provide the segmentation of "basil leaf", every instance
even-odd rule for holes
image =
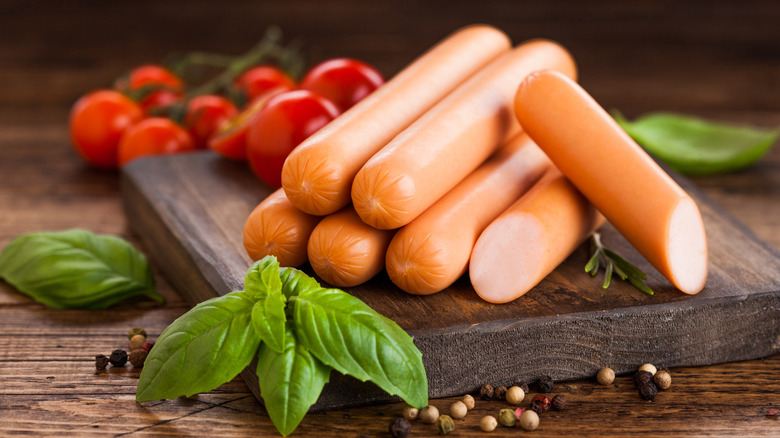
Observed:
[[[629,122],[617,113],[614,117],[624,130],[646,149],[677,171],[686,174],[710,174],[734,171],[748,166],[759,160],[771,147],[778,137],[778,131],[716,123],[681,115],[665,113],[657,113],[642,117],[633,122]]]
[[[297,339],[316,357],[324,363],[342,373],[350,375],[362,381],[370,380],[391,395],[398,395],[413,407],[423,408],[427,403],[427,379],[420,353],[407,333],[392,321],[379,314],[360,300],[340,290],[322,288],[305,292],[289,300],[292,306]]]
[[[175,398],[182,395],[189,396],[197,393],[210,391],[231,380],[250,363],[261,342],[251,324],[251,313],[254,303],[244,292],[234,292],[223,296],[202,302],[176,320],[162,332],[146,360],[139,380],[136,401],[144,401]]]
[[[285,308],[286,298],[281,292],[282,284],[279,274],[279,264],[276,258],[272,256],[267,256],[250,266],[245,278],[245,293],[252,299],[256,301],[252,310],[252,324],[255,328],[262,342],[266,343],[271,349],[279,353],[283,351],[285,340],[285,327],[286,319]]]
[[[331,369],[322,363],[297,342],[291,329],[288,326],[283,353],[275,352],[265,344],[261,344],[258,354],[257,374],[262,397],[266,408],[273,423],[279,432],[285,436],[291,433],[298,425],[309,409],[317,400],[324,386],[328,382]]]
[[[18,237],[9,243],[0,254],[0,277],[23,293],[48,306],[59,309],[103,309],[129,298],[142,296],[164,303],[164,298],[156,292],[153,274],[145,256],[121,238],[105,235],[98,235],[80,228],[65,231],[32,233]]]
[[[282,293],[288,298],[298,295],[307,291],[320,289],[321,287],[319,283],[313,278],[309,276],[304,272],[294,268],[283,268],[280,277],[282,284]]]

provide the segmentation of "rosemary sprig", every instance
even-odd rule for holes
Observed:
[[[602,264],[606,267],[604,277],[601,288],[606,289],[609,287],[613,273],[642,292],[648,295],[654,295],[654,291],[643,282],[647,279],[647,275],[624,258],[604,246],[601,241],[601,237],[599,233],[593,233],[590,239],[590,244],[591,256],[585,267],[585,271],[592,276],[596,276]]]

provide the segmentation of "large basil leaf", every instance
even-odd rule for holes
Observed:
[[[103,309],[131,297],[144,296],[163,303],[165,299],[156,292],[153,274],[145,256],[122,239],[106,235],[97,235],[85,230],[73,229],[65,231],[32,233],[18,237],[8,244],[0,255],[0,277],[23,293],[48,306],[60,309]]]
[[[272,256],[267,256],[251,266],[246,275],[244,288],[247,295],[256,301],[252,311],[252,323],[261,339],[269,347],[280,354],[284,349],[285,326],[286,320],[285,309],[286,297],[281,292],[282,284],[279,274],[279,264],[276,258]]]
[[[168,399],[209,391],[232,379],[251,362],[261,342],[251,324],[251,313],[254,302],[243,292],[234,292],[224,296],[208,300],[199,304],[176,320],[163,331],[147,358],[140,377],[136,397],[137,401]]]
[[[322,363],[297,342],[292,331],[288,326],[283,353],[275,352],[265,344],[261,345],[258,354],[257,374],[262,397],[266,408],[272,421],[279,432],[285,436],[291,433],[298,425],[309,409],[317,400],[325,384],[329,379],[331,369]]]
[[[686,174],[710,174],[734,171],[749,166],[761,158],[771,148],[778,136],[778,131],[716,123],[676,114],[657,113],[645,116],[631,122],[616,113],[615,118],[624,130],[646,149],[677,171]]]
[[[411,405],[420,408],[427,404],[427,378],[420,353],[407,333],[392,321],[379,314],[360,300],[340,290],[321,288],[304,292],[290,300],[293,310],[296,335],[300,343],[325,364],[344,374],[350,375],[362,381],[371,380],[387,393],[399,396]]]
[[[294,268],[283,268],[280,275],[280,279],[282,283],[282,292],[288,299],[293,296],[296,296],[304,292],[311,290],[316,290],[321,288],[320,284],[313,278],[309,276],[304,272]]]

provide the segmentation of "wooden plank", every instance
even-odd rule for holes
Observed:
[[[587,255],[582,247],[525,297],[505,305],[492,305],[477,298],[465,277],[443,292],[429,296],[411,296],[399,290],[384,275],[348,291],[397,322],[412,335],[423,354],[432,398],[472,391],[484,382],[503,382],[532,379],[545,372],[560,380],[592,375],[605,364],[622,373],[648,361],[664,366],[702,365],[760,357],[779,351],[777,335],[780,331],[780,255],[694,188],[688,181],[677,178],[699,203],[709,237],[710,275],[706,289],[694,297],[681,294],[643,260],[611,226],[602,227],[605,243],[631,260],[649,274],[648,284],[656,290],[656,296],[647,297],[621,281],[606,291],[582,271]],[[225,161],[207,152],[139,160],[124,168],[122,185],[123,201],[130,222],[174,286],[193,303],[241,288],[246,268],[251,264],[240,243],[243,223],[250,210],[271,191],[256,180],[244,165]],[[331,407],[386,400],[386,396],[373,386],[344,379],[327,386],[317,407]],[[243,373],[251,389],[258,392],[252,371]]]

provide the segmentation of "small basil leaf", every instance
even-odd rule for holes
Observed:
[[[65,231],[32,233],[18,237],[9,243],[0,254],[0,277],[23,293],[48,306],[59,309],[103,309],[131,297],[144,296],[163,303],[165,299],[156,292],[153,274],[145,256],[121,238],[105,235],[98,235],[85,230],[73,229]]]
[[[281,271],[280,277],[282,284],[282,291],[287,298],[298,295],[307,291],[320,289],[321,287],[317,281],[300,270],[293,268],[283,268]]]
[[[286,318],[285,309],[286,298],[281,292],[282,284],[279,274],[279,264],[276,258],[272,256],[268,256],[250,266],[245,278],[245,292],[247,296],[256,301],[252,310],[252,324],[256,330],[262,342],[266,343],[271,349],[279,353],[283,351],[284,343]]]
[[[139,380],[136,401],[171,399],[182,395],[189,396],[197,393],[210,391],[231,380],[250,363],[261,342],[251,324],[251,313],[254,302],[243,292],[234,292],[223,296],[202,302],[176,320],[162,332],[146,360]]]
[[[734,171],[748,166],[759,160],[771,147],[778,137],[778,131],[711,122],[681,115],[665,113],[657,113],[642,117],[633,122],[628,121],[618,114],[614,117],[624,130],[646,149],[677,171],[686,174],[710,174]]]
[[[245,276],[244,289],[247,294],[255,300],[263,298],[271,292],[277,291],[281,290],[282,284],[280,279],[279,264],[277,259],[273,256],[267,256],[251,265]]]
[[[328,382],[331,369],[322,363],[297,342],[292,330],[288,328],[283,352],[279,353],[262,344],[258,352],[258,359],[257,374],[264,404],[274,425],[281,434],[285,436],[293,432],[310,408],[317,400],[324,386]]]
[[[379,314],[360,300],[340,290],[319,288],[302,293],[291,300],[297,339],[316,357],[324,363],[342,373],[350,375],[362,381],[370,380],[389,394],[399,396],[412,406],[422,408],[427,404],[427,378],[420,353],[407,333],[392,321]]]

